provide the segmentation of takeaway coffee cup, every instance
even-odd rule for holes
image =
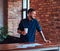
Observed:
[[[28,34],[28,28],[24,28],[26,34],[27,32]]]

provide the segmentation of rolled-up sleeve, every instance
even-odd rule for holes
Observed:
[[[43,30],[42,29],[38,21],[36,19],[36,28],[39,32]]]

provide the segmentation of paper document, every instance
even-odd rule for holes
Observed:
[[[34,43],[30,43],[32,44],[22,44],[17,46],[17,48],[24,48],[31,47],[40,46],[44,44]]]

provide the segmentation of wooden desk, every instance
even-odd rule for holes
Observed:
[[[21,45],[21,43],[15,43],[11,44],[0,44],[0,51],[43,51],[47,50],[45,51],[50,50],[60,50],[58,48],[58,44],[52,44],[54,43],[48,44],[50,43],[45,43],[41,46],[30,47],[26,48],[17,48],[18,45]],[[30,44],[29,42],[28,44]]]

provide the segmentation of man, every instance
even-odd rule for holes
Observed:
[[[21,20],[21,21],[18,28],[17,32],[20,34],[21,34],[20,37],[20,41],[23,42],[35,42],[35,35],[37,29],[39,33],[40,32],[42,37],[45,42],[50,42],[48,39],[47,41],[43,34],[41,27],[38,22],[35,18],[36,14],[36,11],[34,9],[30,8],[27,13],[27,19]],[[26,32],[25,29],[25,28],[27,28]]]

